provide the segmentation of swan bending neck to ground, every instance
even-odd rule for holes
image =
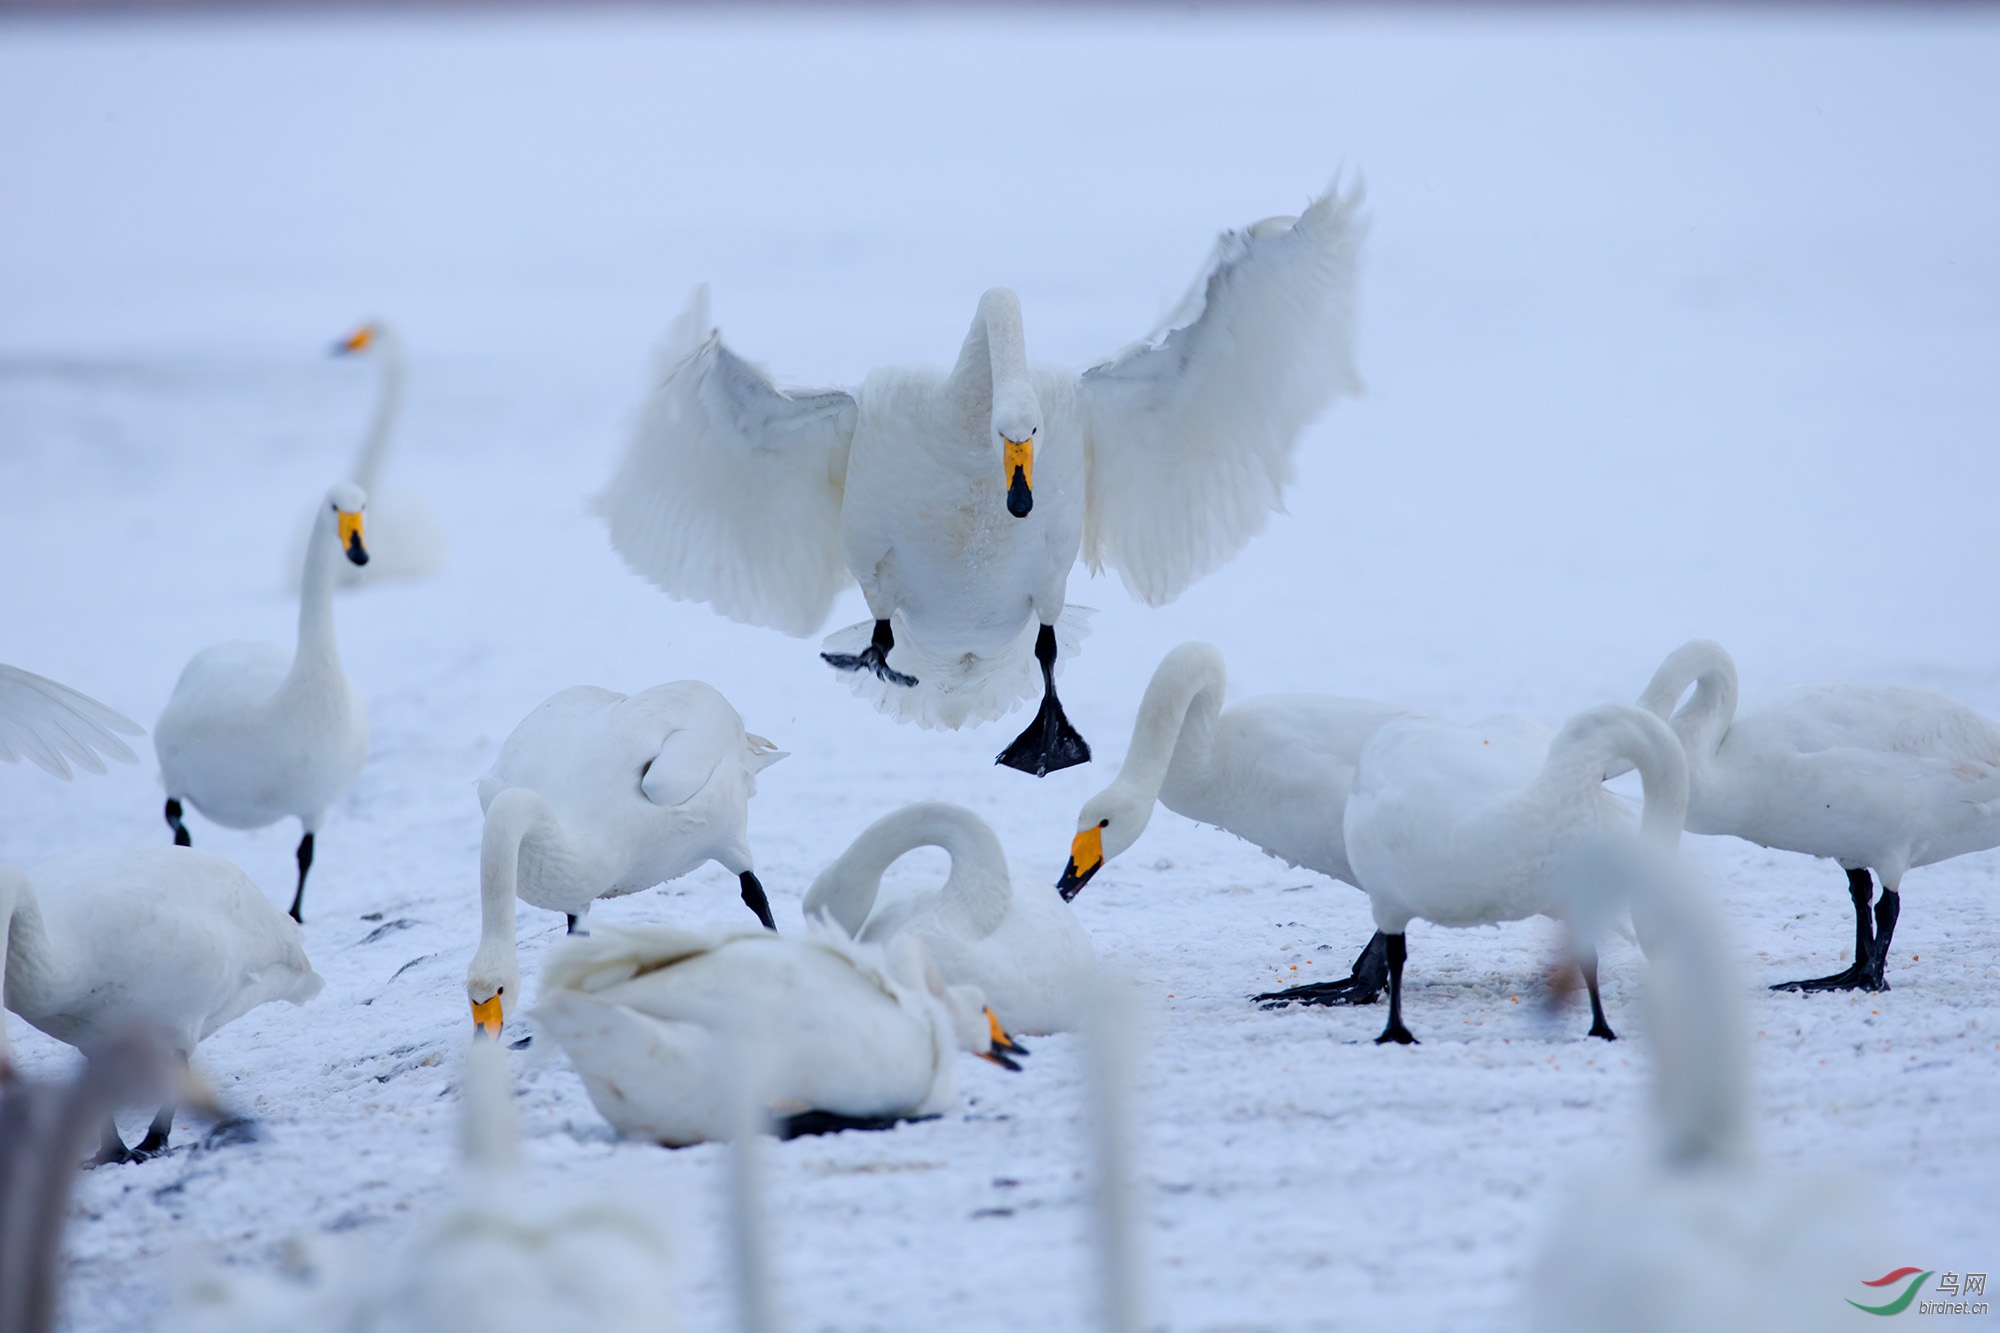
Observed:
[[[922,942],[948,984],[977,986],[1008,1029],[1033,1035],[1074,1029],[1082,1023],[1095,971],[1095,955],[1086,932],[1063,897],[1030,867],[1009,861],[995,832],[973,812],[951,804],[931,802],[908,806],[876,820],[814,883],[802,906],[808,919],[825,913],[859,941],[884,944],[905,934]],[[906,853],[923,846],[938,846],[951,857],[945,884],[926,895],[877,908],[882,874]]]
[[[23,758],[64,781],[71,778],[70,762],[94,774],[106,772],[101,756],[128,763],[136,762],[136,755],[114,733],[142,737],[144,728],[102,703],[58,682],[0,663],[0,761],[13,763]]]

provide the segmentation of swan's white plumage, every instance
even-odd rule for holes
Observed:
[[[565,1050],[600,1113],[624,1135],[678,1145],[729,1138],[740,1117],[733,1096],[746,1043],[756,1042],[761,1087],[771,1115],[819,1110],[862,1119],[930,1115],[956,1101],[955,1053],[989,1048],[978,991],[945,985],[915,941],[896,941],[888,951],[852,943],[830,925],[797,937],[763,931],[697,933],[657,927],[598,928],[564,942],[544,968],[532,1022]]]
[[[905,807],[876,821],[816,878],[801,907],[808,919],[825,913],[861,942],[884,944],[904,934],[923,943],[948,983],[977,986],[1007,1029],[1031,1035],[1078,1029],[1084,1022],[1095,974],[1095,955],[1086,931],[1046,876],[1008,858],[992,828],[968,809],[931,801]],[[877,904],[882,875],[901,855],[922,846],[940,846],[951,856],[948,878],[938,889],[889,904]]]
[[[107,706],[56,681],[0,663],[0,761],[16,762],[24,758],[57,778],[70,779],[72,762],[89,773],[106,772],[101,756],[134,763],[137,756],[114,733],[143,736],[143,728]]]

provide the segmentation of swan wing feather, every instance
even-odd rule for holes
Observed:
[[[135,763],[136,756],[114,733],[143,736],[142,727],[90,697],[55,681],[0,663],[0,761],[15,762],[23,758],[61,779],[71,778],[70,762],[89,772],[101,774],[107,771],[100,755]]]
[[[609,524],[612,544],[632,568],[677,599],[707,602],[726,617],[804,637],[821,625],[835,596],[849,581],[838,532],[847,450],[857,419],[856,399],[844,390],[796,392],[779,389],[762,370],[734,354],[714,331],[670,368],[653,394],[619,469],[593,503]]]
[[[1083,374],[1077,393],[1087,429],[1088,466],[1082,554],[1094,573],[1113,566],[1134,596],[1151,605],[1163,604],[1234,556],[1282,506],[1283,489],[1292,477],[1292,450],[1302,429],[1336,396],[1360,391],[1352,357],[1362,190],[1334,185],[1296,220],[1274,218],[1222,236],[1206,270],[1160,332]]]

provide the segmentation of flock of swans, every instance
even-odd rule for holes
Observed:
[[[812,883],[799,925],[781,928],[756,873],[748,817],[760,770],[786,757],[708,683],[678,680],[627,696],[584,685],[555,693],[520,722],[481,781],[480,930],[465,977],[472,1024],[466,1192],[386,1271],[362,1264],[302,1305],[217,1287],[202,1327],[470,1327],[465,1312],[508,1306],[481,1327],[571,1327],[520,1315],[569,1302],[596,1328],[652,1327],[660,1237],[648,1222],[600,1202],[536,1221],[514,1190],[502,1027],[521,1016],[569,1058],[600,1114],[622,1134],[674,1145],[734,1138],[751,1121],[794,1133],[891,1126],[951,1108],[960,1053],[1021,1069],[1023,1036],[1084,1028],[1101,991],[1093,947],[1070,902],[1144,834],[1156,803],[1366,893],[1376,928],[1345,979],[1255,995],[1258,1004],[1388,1005],[1379,1043],[1415,1043],[1402,995],[1412,920],[1462,928],[1545,915],[1570,923],[1597,1039],[1613,1040],[1590,941],[1628,910],[1655,976],[1659,1159],[1569,1225],[1561,1279],[1542,1283],[1541,1327],[1585,1329],[1618,1282],[1670,1283],[1674,1246],[1594,1246],[1619,1209],[1662,1234],[1763,1237],[1794,1212],[1738,1213],[1718,1232],[1713,1201],[1745,1179],[1747,1106],[1729,964],[1702,890],[1673,858],[1683,828],[1829,859],[1844,868],[1857,919],[1853,963],[1837,974],[1780,986],[1881,991],[1906,870],[2000,843],[2000,726],[1934,691],[1853,685],[1799,686],[1738,715],[1735,664],[1719,645],[1697,640],[1670,653],[1636,703],[1586,707],[1556,730],[1519,716],[1462,724],[1393,703],[1309,694],[1226,701],[1226,661],[1213,645],[1182,643],[1153,673],[1116,778],[1082,805],[1059,878],[1016,860],[972,812],[939,802],[904,806],[863,829]],[[999,716],[1041,691],[1038,714],[996,761],[1036,777],[1092,758],[1055,690],[1084,630],[1064,591],[1075,561],[1117,569],[1135,598],[1158,605],[1231,559],[1279,505],[1300,433],[1334,399],[1357,388],[1351,348],[1361,223],[1359,190],[1334,188],[1302,213],[1230,232],[1163,329],[1079,376],[1030,364],[1019,300],[989,290],[951,371],[876,370],[858,390],[784,390],[723,343],[698,292],[627,453],[597,502],[618,553],[672,596],[799,636],[815,632],[847,582],[859,582],[872,619],[827,637],[823,659],[893,718],[945,729]],[[422,500],[377,490],[403,378],[400,343],[378,323],[336,347],[383,358],[382,399],[353,476],[326,491],[297,550],[299,621],[293,647],[222,643],[189,661],[152,733],[175,847],[85,851],[27,871],[0,866],[0,971],[6,1007],[54,1038],[90,1050],[140,1027],[161,1032],[181,1066],[210,1032],[268,1000],[305,1004],[321,988],[300,940],[315,836],[367,761],[367,711],[338,656],[334,589],[357,576],[421,577],[445,549]],[[141,729],[106,706],[14,667],[0,667],[0,758],[100,772]],[[649,888],[714,861],[737,878],[755,925],[709,932],[603,923],[595,902]],[[225,860],[191,848],[190,811],[231,829],[299,820],[298,879],[288,914]],[[570,935],[545,964],[530,1008],[515,951],[518,902],[566,916]],[[915,847],[943,848],[950,872],[933,893],[878,904],[885,870]],[[172,1101],[135,1148],[105,1128],[99,1162],[139,1159],[167,1150]],[[1653,1329],[1730,1326],[1662,1299]],[[1637,826],[1605,781],[1635,768],[1644,790]]]

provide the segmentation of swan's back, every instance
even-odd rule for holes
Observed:
[[[213,726],[213,718],[239,716],[242,710],[272,698],[290,669],[291,654],[274,644],[233,640],[203,649],[187,662],[156,728],[156,743],[160,746],[164,763],[167,749],[180,741],[190,728]]]
[[[1776,693],[1754,710],[1739,715],[1723,740],[1723,753],[1810,755],[1830,750],[1864,751],[1885,757],[1956,767],[1963,764],[1989,772],[2000,768],[2000,726],[1941,692],[1924,688],[1825,683],[1800,685]]]

